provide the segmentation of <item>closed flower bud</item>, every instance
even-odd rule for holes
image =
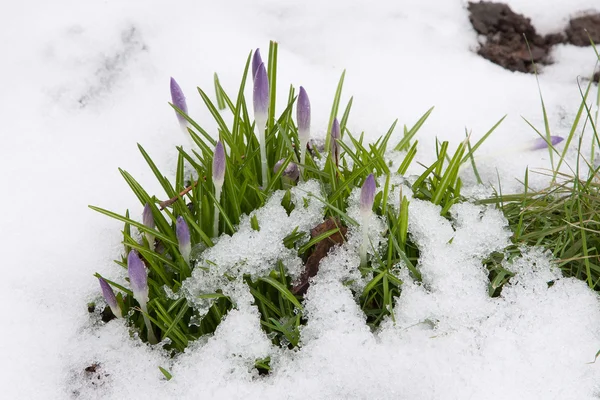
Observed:
[[[255,115],[258,114],[266,115],[268,110],[269,102],[269,85],[267,73],[263,62],[258,67],[255,76],[253,92],[253,99],[254,109]]]
[[[260,50],[257,48],[254,53],[252,61],[252,77],[254,81],[256,74],[256,73],[259,67],[263,62],[260,54]]]
[[[341,139],[341,132],[339,123],[336,117],[332,123],[331,134],[330,132],[331,138],[331,142],[330,147],[331,155],[334,159],[336,165],[338,164],[340,148],[338,141]]]
[[[297,103],[297,117],[298,133],[301,141],[305,146],[310,134],[311,112],[310,102],[306,92],[304,88],[301,85]]]
[[[99,281],[104,298],[106,302],[109,306],[113,313],[117,318],[122,318],[122,313],[117,301],[116,297],[112,288],[104,279],[99,277]]]
[[[282,176],[294,182],[298,180],[300,173],[298,166],[298,165],[292,162],[289,162],[282,174]],[[275,165],[273,169],[274,173],[277,173],[285,161],[285,159],[280,159]]]
[[[373,204],[376,191],[376,185],[374,176],[371,173],[366,179],[361,189],[360,200],[360,208],[362,213],[368,213],[372,212]]]
[[[146,304],[148,300],[148,294],[149,290],[147,282],[147,271],[143,262],[135,251],[131,250],[128,255],[127,263],[130,285],[135,299],[141,304]]]
[[[155,229],[155,222],[154,220],[151,206],[147,202],[143,210],[142,219],[143,225],[150,229]],[[145,236],[151,249],[154,249],[154,241],[155,239],[153,234],[148,232],[144,232]]]
[[[175,80],[171,77],[170,83],[170,87],[172,102],[173,105],[180,109],[183,113],[187,115],[188,111],[185,97],[181,88]],[[178,112],[176,110],[176,115],[181,125],[185,125],[187,122],[185,118]]]
[[[222,186],[224,180],[226,164],[226,159],[223,145],[221,141],[218,141],[214,151],[212,169],[213,183],[214,181],[216,186],[218,184]]]
[[[189,263],[190,259],[191,247],[191,240],[189,228],[186,222],[183,217],[179,216],[176,222],[176,236],[178,241],[180,253],[186,262]]]

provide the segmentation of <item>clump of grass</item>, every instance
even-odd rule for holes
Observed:
[[[600,167],[597,161],[597,153],[600,148],[600,138],[597,131],[600,106],[600,87],[596,86],[596,97],[592,97],[594,85],[590,80],[585,90],[580,90],[582,99],[562,151],[558,151],[554,145],[556,136],[551,135],[548,118],[540,90],[540,95],[544,119],[544,129],[543,133],[527,122],[545,142],[551,156],[558,157],[558,162],[552,162],[553,167],[550,171],[540,172],[551,178],[551,184],[543,190],[533,191],[529,185],[529,171],[526,171],[523,182],[524,193],[514,194],[506,194],[498,193],[494,198],[479,202],[497,204],[504,213],[514,234],[513,239],[514,246],[507,250],[508,259],[520,253],[521,246],[542,246],[551,252],[557,265],[566,277],[574,277],[586,282],[590,289],[600,291]],[[502,267],[503,255],[496,254],[488,260],[487,264],[490,271],[490,294],[498,295],[503,285],[509,282],[512,273]],[[568,165],[566,155],[573,146],[577,156],[574,166]],[[585,154],[581,147],[585,139],[591,141],[591,153]],[[561,170],[562,165],[567,166],[571,173],[566,173]],[[592,41],[593,48],[600,63],[600,55]],[[588,104],[595,104],[596,111]]]
[[[176,354],[184,350],[190,342],[213,332],[234,304],[222,289],[198,296],[211,304],[207,312],[201,314],[179,293],[183,283],[195,268],[211,268],[195,262],[207,247],[212,247],[219,236],[235,234],[243,217],[263,206],[273,193],[284,190],[281,205],[290,213],[296,205],[291,201],[290,188],[298,179],[318,181],[324,195],[323,221],[339,221],[337,226],[313,237],[297,228],[283,240],[285,247],[296,250],[305,263],[320,243],[352,226],[358,227],[362,221],[356,221],[347,214],[351,192],[368,182],[369,192],[364,205],[365,216],[374,213],[385,221],[384,243],[379,248],[372,243],[371,256],[364,255],[362,264],[356,266],[367,282],[362,292],[355,294],[367,318],[367,323],[375,329],[388,316],[393,317],[394,299],[402,293],[402,282],[398,276],[398,269],[405,266],[416,281],[422,279],[418,267],[419,252],[408,236],[409,193],[400,193],[397,208],[390,205],[389,196],[397,188],[390,177],[406,174],[417,152],[417,141],[412,141],[433,110],[428,110],[409,130],[406,126],[394,150],[403,152],[405,158],[393,171],[386,157],[398,121],[393,123],[387,133],[374,143],[365,143],[363,134],[355,135],[346,127],[353,102],[351,98],[338,120],[345,73],[340,77],[330,115],[329,131],[324,152],[312,145],[308,153],[305,148],[310,130],[310,104],[306,90],[301,90],[300,132],[291,114],[297,99],[295,87],[289,86],[286,108],[280,113],[276,114],[277,62],[277,43],[271,42],[267,64],[255,53],[256,74],[255,79],[255,117],[251,116],[244,94],[252,58],[248,55],[237,95],[232,98],[226,93],[215,74],[215,103],[205,91],[198,88],[199,95],[217,123],[217,133],[211,135],[186,114],[185,95],[175,86],[174,107],[181,125],[197,147],[189,151],[177,146],[178,156],[175,176],[172,181],[162,173],[142,146],[138,145],[139,150],[161,186],[164,193],[150,195],[128,171],[119,171],[144,208],[142,223],[131,217],[129,211],[123,215],[94,206],[90,208],[123,222],[124,256],[115,263],[127,269],[126,254],[136,254],[147,270],[147,303],[140,305],[131,289],[131,283],[120,284],[96,275],[118,292],[115,297],[119,310],[143,341],[154,342]],[[295,290],[288,269],[279,259],[264,276],[225,277],[229,279],[243,278],[260,313],[262,327],[276,345],[293,348],[301,345],[300,326],[305,323],[302,306],[303,292]],[[473,153],[498,125],[498,123],[473,147],[466,138],[452,154],[448,142],[439,143],[437,160],[409,185],[412,195],[440,206],[442,215],[447,215],[451,206],[462,200],[459,167],[473,158]],[[269,370],[269,359],[257,361],[257,367],[263,372]],[[252,229],[261,230],[258,221],[254,216],[250,221]],[[225,124],[224,114],[232,115],[232,124]],[[382,177],[384,183],[377,188],[374,179]]]

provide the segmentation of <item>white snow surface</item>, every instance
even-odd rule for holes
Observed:
[[[94,271],[123,282],[123,271],[111,261],[121,255],[121,224],[87,209],[88,203],[141,217],[141,208],[116,168],[128,170],[152,193],[163,194],[135,146],[141,142],[166,175],[174,176],[177,145],[186,143],[170,106],[168,83],[172,75],[185,91],[191,116],[213,133],[215,126],[194,87],[212,88],[215,71],[228,93],[236,92],[248,51],[260,46],[266,59],[268,39],[279,41],[279,105],[283,105],[289,83],[305,86],[311,99],[315,134],[323,137],[336,84],[343,69],[347,71],[342,103],[355,96],[348,128],[373,140],[385,133],[395,118],[410,127],[431,105],[436,108],[419,135],[419,160],[427,165],[433,158],[436,138],[458,144],[468,129],[477,140],[506,113],[507,119],[480,149],[479,171],[485,182],[501,182],[504,192],[516,191],[526,168],[549,168],[548,153],[516,151],[538,136],[520,117],[544,129],[536,77],[507,71],[475,55],[478,38],[469,24],[465,1],[457,0],[360,1],[345,0],[193,2],[36,0],[0,3],[1,109],[2,144],[0,148],[3,262],[0,283],[0,385],[5,399],[235,399],[239,398],[338,399],[592,399],[600,397],[600,366],[590,363],[600,346],[599,298],[580,281],[562,278],[542,250],[532,250],[507,268],[517,274],[499,298],[488,298],[481,258],[507,244],[509,235],[504,218],[495,210],[466,204],[453,207],[453,222],[442,219],[436,206],[411,200],[409,231],[421,250],[423,283],[414,283],[402,267],[403,292],[394,311],[396,323],[388,319],[377,332],[371,332],[349,288],[343,285],[359,256],[341,247],[324,260],[324,271],[312,283],[304,304],[308,318],[299,352],[275,348],[260,328],[258,311],[251,305],[230,312],[213,337],[200,340],[175,360],[131,337],[120,320],[94,326],[85,305],[101,296]],[[576,78],[592,75],[596,59],[592,49],[561,45],[553,51],[554,65],[544,67],[539,79],[553,134],[566,136],[581,100]],[[542,33],[563,29],[569,15],[600,7],[598,0],[508,0],[515,11],[525,13]],[[255,359],[271,356],[273,372],[261,378],[251,367]],[[542,175],[530,174],[530,183],[538,188],[547,181]],[[83,370],[94,363],[101,363],[91,380]],[[163,380],[159,365],[173,373],[172,381]],[[462,172],[467,185],[474,182],[468,167]],[[416,163],[410,173],[423,171]]]

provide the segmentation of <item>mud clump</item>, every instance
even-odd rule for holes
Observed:
[[[590,37],[595,44],[600,44],[600,13],[596,13],[594,14],[590,14],[571,19],[568,27],[565,32],[569,43],[581,47],[590,45]]]
[[[511,71],[530,73],[535,72],[535,65],[547,65],[552,63],[550,53],[554,45],[565,43],[581,46],[590,46],[590,36],[594,42],[600,43],[600,13],[590,14],[571,19],[568,28],[563,32],[554,33],[542,36],[537,33],[529,18],[515,12],[505,3],[485,2],[469,2],[468,7],[470,21],[476,32],[484,37],[477,52],[483,57]]]
[[[529,18],[523,16],[512,11],[508,5],[501,3],[486,2],[476,3],[471,2],[468,6],[472,26],[478,33],[486,38],[478,50],[479,55],[511,71],[528,72],[533,72],[533,63],[540,64],[550,64],[549,51],[553,42],[558,38],[552,37],[548,39],[538,35]],[[529,42],[529,49],[524,38]]]

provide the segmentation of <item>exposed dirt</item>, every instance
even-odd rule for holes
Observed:
[[[571,19],[568,27],[565,32],[568,39],[568,43],[578,46],[590,46],[590,37],[596,45],[600,45],[600,13],[592,14],[585,15]]]
[[[478,33],[485,36],[485,40],[481,45],[478,52],[481,56],[511,71],[528,72],[533,72],[533,61],[537,64],[549,64],[549,55],[550,45],[543,36],[538,35],[529,18],[523,16],[512,11],[508,5],[501,3],[486,2],[476,3],[471,2],[468,6],[471,24]],[[551,37],[549,42],[557,41],[556,37]],[[527,45],[529,41],[530,52]]]
[[[594,42],[600,42],[600,14],[590,14],[571,19],[569,26],[565,32],[558,32],[543,36],[538,34],[528,18],[511,10],[507,4],[483,1],[478,3],[469,2],[468,6],[469,16],[471,23],[476,32],[484,37],[477,52],[483,57],[509,70],[530,73],[534,72],[534,65],[547,65],[552,63],[550,55],[553,46],[560,43],[567,43],[582,46],[590,45],[588,31]]]
[[[332,247],[338,244],[342,244],[346,240],[345,236],[347,232],[347,227],[343,226],[340,221],[332,218],[329,218],[311,230],[311,239],[316,237],[328,231],[338,228],[341,230],[340,231],[319,242],[315,245],[314,250],[308,258],[305,264],[305,268],[298,281],[294,286],[292,290],[294,294],[302,295],[305,294],[309,286],[309,279],[315,276],[318,271],[320,262],[327,254]]]
[[[101,320],[106,323],[107,323],[113,319],[117,318],[116,317],[112,312],[111,308],[107,306],[100,312]],[[93,303],[89,304],[88,305],[88,312],[91,314],[95,312],[96,312],[96,305]]]
[[[101,364],[97,363],[94,363],[84,369],[84,374],[87,379],[94,385],[100,385],[104,384],[104,379],[111,375],[107,373],[102,368]]]

